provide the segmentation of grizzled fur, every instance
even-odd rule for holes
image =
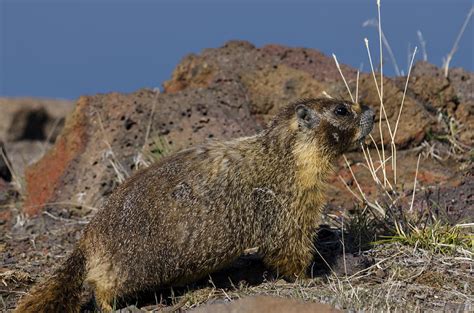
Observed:
[[[71,256],[54,275],[33,289],[19,304],[16,312],[78,312],[82,281],[90,284],[102,309],[109,311],[115,298],[158,287],[183,284],[193,281],[227,265],[249,248],[258,247],[265,263],[285,276],[294,277],[304,273],[312,258],[313,252],[312,238],[320,219],[326,179],[336,158],[349,147],[369,133],[373,125],[373,112],[369,108],[340,100],[324,99],[309,99],[290,104],[277,115],[265,130],[254,136],[223,142],[214,142],[185,150],[165,158],[148,168],[136,174],[117,188],[87,227],[82,238]]]

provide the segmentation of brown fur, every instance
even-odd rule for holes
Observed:
[[[85,271],[85,266],[86,260],[82,252],[82,248],[77,247],[72,253],[62,266],[57,269],[53,275],[42,282],[33,287],[29,294],[23,298],[17,307],[15,312],[29,313],[50,312],[79,313],[80,305],[81,287],[83,283]]]
[[[288,105],[278,114],[264,131],[257,135],[225,142],[215,142],[182,151],[164,159],[135,175],[117,188],[87,227],[77,249],[60,269],[20,302],[16,312],[77,312],[79,303],[75,300],[83,280],[90,284],[102,309],[110,312],[114,299],[146,290],[191,282],[227,265],[249,248],[258,247],[265,263],[287,277],[294,277],[302,275],[312,259],[313,251],[312,239],[319,222],[324,198],[325,181],[336,158],[351,145],[369,132],[373,124],[373,111],[359,105],[331,99],[309,99]],[[350,112],[350,116],[337,116],[335,109],[343,105]],[[73,282],[68,288],[61,287],[69,280]]]

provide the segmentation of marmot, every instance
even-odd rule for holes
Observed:
[[[53,275],[37,285],[19,303],[16,312],[79,312],[82,286],[85,281],[92,287],[101,310],[110,311],[115,300],[137,292],[192,282],[227,265],[240,256],[245,249],[258,247],[264,263],[284,276],[293,277],[302,275],[312,260],[314,249],[312,239],[321,217],[321,209],[324,204],[325,180],[330,173],[335,160],[353,144],[362,140],[373,129],[374,113],[369,107],[341,100],[320,98],[300,100],[284,107],[258,135],[222,142],[212,142],[184,150],[162,159],[148,168],[135,174],[115,190],[85,229],[82,237],[72,253]]]

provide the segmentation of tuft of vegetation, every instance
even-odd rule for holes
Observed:
[[[382,236],[383,239],[376,241],[375,244],[392,243],[399,243],[413,247],[431,251],[432,253],[451,254],[457,252],[472,257],[474,256],[474,235],[465,230],[470,227],[474,227],[474,224],[460,224],[452,226],[445,224],[439,220],[422,227],[409,223],[405,227],[398,223],[394,223],[396,230],[396,234],[389,236]]]
[[[172,149],[168,142],[167,138],[164,136],[158,136],[152,139],[152,144],[149,148],[145,153],[149,155],[154,161],[158,160],[168,155],[172,152]]]

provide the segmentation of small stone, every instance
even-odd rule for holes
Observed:
[[[386,277],[386,273],[383,269],[379,268],[378,268],[376,272],[376,276],[380,278],[382,278]]]

